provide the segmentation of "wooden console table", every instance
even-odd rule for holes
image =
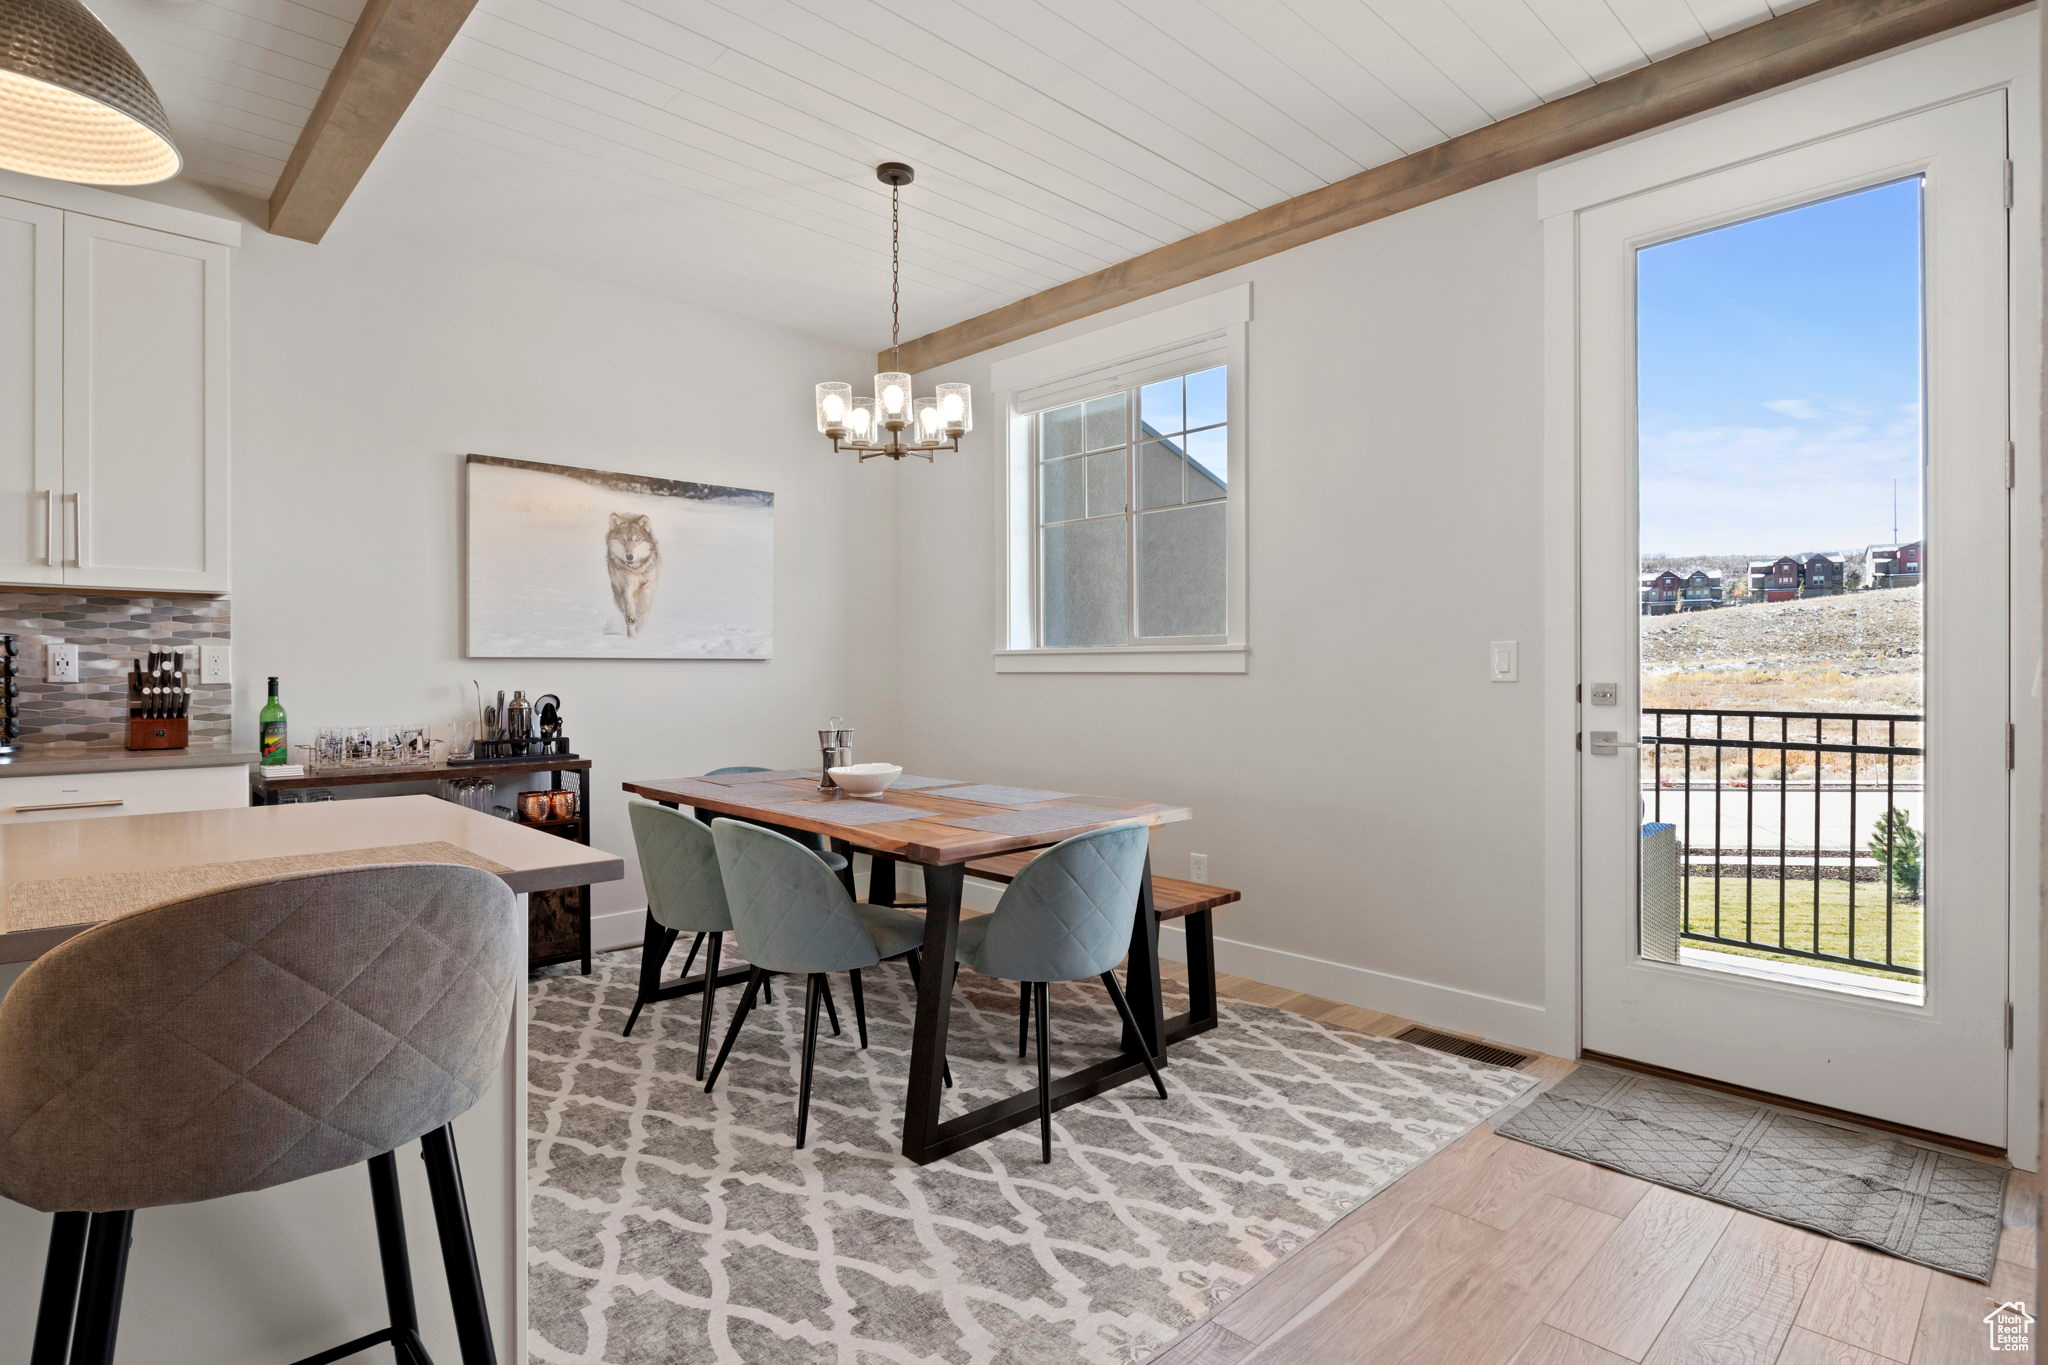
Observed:
[[[277,805],[286,791],[373,786],[467,778],[493,778],[549,773],[552,786],[563,787],[565,774],[575,775],[581,813],[572,819],[514,823],[590,845],[589,800],[590,758],[539,758],[476,763],[330,769],[293,777],[269,777],[261,766],[251,766],[251,804]],[[576,960],[585,976],[591,972],[591,887],[584,885],[533,893],[529,900],[529,969]]]

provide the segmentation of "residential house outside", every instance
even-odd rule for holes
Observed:
[[[1865,583],[1867,587],[1878,589],[1916,586],[1921,583],[1924,570],[1924,547],[1922,541],[1898,545],[1872,545],[1866,553]]]
[[[1800,559],[1788,555],[1765,561],[1752,561],[1749,566],[1750,598],[1767,602],[1780,602],[1792,600],[1799,596],[1804,579],[1805,566]]]
[[[1671,615],[1679,612],[1686,579],[1673,570],[1665,570],[1655,575],[1640,575],[1641,613],[1647,616]]]
[[[1838,554],[1814,554],[1803,563],[1805,576],[1802,595],[1809,597],[1837,595],[1845,591],[1847,571],[1845,557]]]
[[[1709,610],[1724,605],[1725,596],[1723,577],[1719,571],[1703,568],[1693,568],[1685,574],[1681,596],[1681,609],[1685,611]]]

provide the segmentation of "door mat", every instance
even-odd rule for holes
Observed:
[[[1858,1125],[1819,1118],[1713,1090],[1597,1065],[1584,1064],[1495,1129],[1505,1136],[1789,1224],[1880,1250],[1905,1260],[1988,1283],[1996,1261],[2008,1169]]]

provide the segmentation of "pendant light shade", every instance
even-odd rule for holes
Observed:
[[[168,179],[183,164],[160,100],[134,60],[109,31],[79,0],[7,0],[0,4],[0,167],[52,179],[94,184],[143,184]]]

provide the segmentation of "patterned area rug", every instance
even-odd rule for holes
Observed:
[[[1871,1247],[1914,1262],[1988,1283],[1996,1260],[2008,1168],[1921,1145],[1873,1129],[1827,1120],[1698,1087],[1596,1065],[1584,1064],[1496,1128],[1503,1135],[1794,1225]]]
[[[595,974],[537,978],[531,991],[530,1359],[555,1365],[672,1362],[1031,1365],[1142,1361],[1319,1231],[1532,1086],[1534,1078],[1266,1008],[1226,1002],[1219,1029],[1173,1048],[1165,1102],[1141,1081],[1056,1114],[1054,1163],[1041,1165],[1035,1124],[921,1169],[898,1154],[913,997],[901,963],[865,972],[871,1047],[859,1052],[844,976],[833,977],[845,1036],[820,1032],[808,1149],[792,1148],[802,994],[784,985],[750,1017],[713,1097],[693,1081],[698,1009],[692,997],[648,1007],[631,1040],[618,1037],[634,993],[638,950],[601,957]],[[961,971],[951,1027],[949,1114],[1031,1088],[1035,1070],[1015,1057],[1017,988]],[[1114,1051],[1118,1031],[1106,996],[1094,985],[1053,989],[1053,1066],[1067,1072]],[[740,993],[729,987],[716,1005],[719,1038]]]

